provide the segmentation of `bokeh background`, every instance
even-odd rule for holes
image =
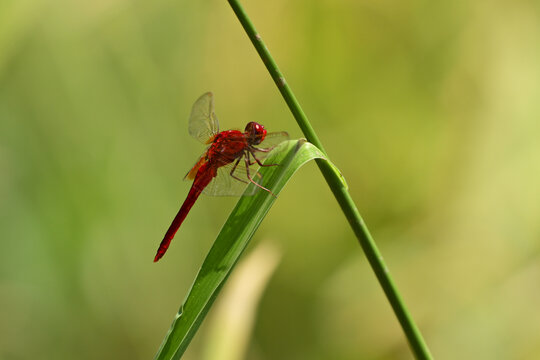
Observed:
[[[161,263],[152,263],[156,248],[190,187],[181,180],[203,150],[187,133],[187,120],[192,102],[205,91],[213,90],[222,129],[241,127],[248,121],[258,121],[271,130],[287,130],[294,139],[302,135],[226,1],[141,0],[1,0],[0,5],[0,359],[147,359],[153,357],[206,254],[236,199],[201,197]],[[469,2],[337,0],[245,1],[244,5],[268,45],[333,160],[348,180],[350,191],[382,251],[403,297],[437,359],[531,359],[540,357],[540,160],[540,7],[538,2]],[[265,267],[259,300],[254,298],[247,329],[240,338],[237,359],[412,359],[398,324],[349,227],[314,163],[307,165],[290,181],[257,233],[247,254],[261,245],[270,246],[274,272]],[[186,353],[185,359],[224,359],[210,350],[219,337],[234,330],[214,331],[223,323],[213,309]]]

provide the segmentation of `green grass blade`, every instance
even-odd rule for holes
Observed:
[[[255,196],[249,196],[241,197],[219,234],[202,265],[189,293],[172,324],[155,358],[160,360],[171,359],[179,359],[184,352],[239,258],[276,198],[264,191],[258,191]],[[324,155],[318,148],[304,140],[297,140],[284,142],[270,154],[266,160],[267,164],[277,163],[279,166],[261,168],[265,186],[277,195],[295,172],[303,165],[312,159],[325,159]],[[339,174],[338,169],[331,165],[335,172]],[[342,185],[346,186],[344,179]]]
[[[341,208],[357,238],[397,318],[401,325],[412,351],[417,359],[432,359],[430,351],[406,306],[393,280],[389,270],[354,202],[346,187],[343,186],[343,178],[329,165],[331,161],[323,161],[317,158],[317,164]],[[323,146],[296,98],[293,92],[254,25],[238,0],[228,0],[230,5],[271,76],[306,138],[325,153]]]

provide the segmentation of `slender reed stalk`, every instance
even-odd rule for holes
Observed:
[[[354,232],[375,274],[403,329],[412,351],[417,359],[432,359],[431,354],[420,332],[408,311],[402,298],[379,251],[347,189],[327,161],[316,160],[319,167]],[[259,34],[238,0],[228,0],[228,1],[269,72],[301,129],[308,141],[318,147],[322,152],[326,153],[315,132],[289,86]]]

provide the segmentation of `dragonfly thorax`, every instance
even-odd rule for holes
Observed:
[[[243,154],[247,145],[244,134],[240,131],[236,130],[229,130],[218,133],[215,137],[207,153],[207,161],[216,162],[218,166],[222,166],[233,161]]]

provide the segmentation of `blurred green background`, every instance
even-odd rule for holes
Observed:
[[[0,359],[148,359],[154,355],[206,254],[236,199],[202,197],[191,212],[162,262],[151,263],[157,247],[191,185],[180,181],[204,149],[186,131],[191,104],[205,91],[213,90],[222,129],[241,127],[254,119],[272,131],[287,130],[294,139],[302,135],[226,1],[54,0],[1,0],[0,13]],[[382,251],[408,305],[436,359],[531,359],[540,357],[540,188],[540,7],[538,2],[332,1],[245,1],[244,5],[276,59],[333,160],[348,180],[350,191]],[[314,163],[307,165],[288,185],[254,237],[252,246],[269,243],[282,255],[254,312],[253,325],[244,340],[246,359],[412,359],[405,338],[349,227]],[[208,353],[217,316],[212,310],[187,352],[184,359],[221,359]]]

